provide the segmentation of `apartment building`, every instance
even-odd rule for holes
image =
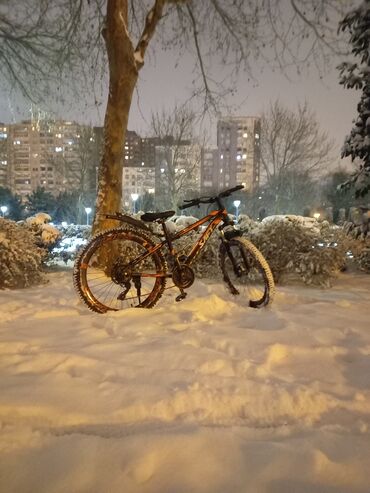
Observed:
[[[219,190],[232,187],[239,184],[243,184],[247,190],[252,191],[259,187],[260,173],[260,146],[261,122],[259,117],[226,117],[219,120],[217,126],[217,147],[218,155],[216,161],[216,172],[212,174],[213,186],[215,190]]]
[[[210,195],[219,190],[219,154],[218,149],[207,148],[203,148],[201,155],[201,165],[200,176],[201,188],[202,194]]]
[[[43,187],[47,191],[57,196],[60,192],[74,190],[82,187],[96,189],[96,173],[99,157],[99,153],[95,144],[94,130],[89,127],[80,125],[74,122],[36,118],[7,126],[7,178],[9,188],[24,200],[27,196],[39,187]]]
[[[124,210],[133,211],[136,207],[136,203],[140,204],[145,194],[154,194],[155,190],[155,168],[141,166],[137,167],[129,166],[123,168],[122,202]]]
[[[8,126],[0,122],[0,187],[4,187],[4,188],[8,187],[8,152],[7,148],[8,144]]]

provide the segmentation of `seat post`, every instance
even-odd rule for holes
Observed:
[[[159,221],[162,226],[166,241],[168,245],[169,250],[172,255],[173,251],[173,248],[171,238],[168,230],[164,220],[161,220]]]

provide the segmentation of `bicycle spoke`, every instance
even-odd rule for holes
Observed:
[[[111,310],[118,310],[126,307],[145,306],[152,306],[164,290],[166,278],[158,275],[166,272],[165,263],[162,255],[158,253],[148,255],[148,248],[151,244],[149,239],[134,232],[122,230],[111,230],[97,237],[81,254],[77,262],[80,267],[75,274],[75,284],[85,302],[93,309],[100,312]],[[131,265],[135,265],[135,271],[132,271]],[[144,257],[146,258],[139,261],[135,259]],[[135,278],[137,279],[135,288]]]

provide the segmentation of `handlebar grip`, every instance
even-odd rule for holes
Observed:
[[[230,189],[228,189],[222,192],[217,196],[221,198],[223,197],[227,197],[234,192],[240,190],[244,188],[244,185],[238,185]]]
[[[243,189],[244,187],[244,185],[239,185],[235,186],[235,187],[231,189],[231,192],[237,191]]]
[[[184,202],[188,202],[180,206],[178,206],[180,210],[181,210],[195,206],[197,206],[201,203],[201,199],[193,199],[189,200],[185,200]]]

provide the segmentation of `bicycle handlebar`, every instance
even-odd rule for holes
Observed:
[[[179,206],[179,209],[182,210],[195,206],[197,206],[202,203],[209,204],[213,203],[217,201],[217,199],[224,198],[229,196],[236,191],[240,190],[244,188],[244,185],[238,185],[236,186],[219,193],[218,195],[211,197],[200,197],[195,199],[185,200],[184,199],[185,204]]]

